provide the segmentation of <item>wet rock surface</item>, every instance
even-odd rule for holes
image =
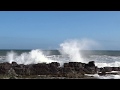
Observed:
[[[120,67],[107,67],[97,68],[99,67],[95,66],[95,62],[93,61],[91,61],[87,63],[77,62],[72,62],[64,63],[62,67],[60,67],[60,63],[56,62],[52,62],[48,64],[44,63],[31,64],[27,65],[21,64],[17,64],[16,62],[8,63],[9,62],[0,63],[0,75],[8,75],[12,78],[14,79],[15,78],[20,77],[18,76],[22,77],[39,76],[43,75],[44,76],[58,77],[73,78],[84,78],[86,77],[85,74],[95,74],[97,73],[99,75],[106,75],[107,72],[116,71],[120,71]]]

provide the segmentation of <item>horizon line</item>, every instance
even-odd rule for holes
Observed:
[[[118,50],[114,49],[94,49],[90,50],[86,50],[89,51],[105,51],[103,50],[108,51],[120,51],[118,48]],[[35,49],[0,49],[1,50],[37,50]],[[57,49],[39,49],[42,50],[59,50]]]

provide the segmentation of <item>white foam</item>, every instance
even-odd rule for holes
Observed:
[[[69,60],[69,61],[78,62],[85,62],[83,63],[87,62],[89,62],[84,59],[83,58],[81,55],[81,54],[80,50],[91,49],[92,46],[97,46],[98,45],[95,41],[88,39],[83,39],[79,40],[73,39],[72,40],[68,40],[61,44],[60,45],[60,51],[63,55],[66,54],[68,55],[70,59]]]
[[[120,67],[120,62],[116,61],[114,62],[108,63],[110,62],[102,63],[103,62],[99,63],[96,62],[95,65],[99,67]]]
[[[33,50],[27,53],[23,53],[20,55],[16,55],[18,54],[12,51],[7,53],[6,57],[6,61],[10,62],[10,63],[14,61],[18,63],[19,64],[32,64],[45,62],[46,63],[54,62],[58,62],[62,65],[64,64],[62,63],[69,62],[82,62],[87,63],[89,60],[88,61],[84,59],[83,58],[81,55],[80,49],[81,50],[90,49],[92,47],[97,45],[98,44],[94,41],[89,39],[83,39],[79,40],[73,39],[72,40],[68,40],[60,44],[60,48],[59,49],[62,54],[63,58],[62,56],[62,59],[61,59],[58,57],[54,55],[53,57],[52,55],[52,59],[50,56],[48,56],[45,54],[39,49]],[[50,53],[51,52],[47,53],[50,54]]]
[[[56,62],[53,60],[49,59],[44,55],[43,54],[41,50],[37,49],[35,50],[30,51],[32,52],[27,53],[23,53],[20,55],[16,55],[18,54],[12,51],[7,53],[6,60],[10,63],[14,61],[18,63],[19,64],[26,64],[24,65],[29,64],[33,64],[46,62],[44,63]]]
[[[86,74],[84,75],[91,76],[92,76],[99,79],[120,79],[120,75],[108,75],[100,76],[97,74]]]

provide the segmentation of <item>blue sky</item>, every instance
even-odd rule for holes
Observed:
[[[102,45],[102,48],[98,48],[98,49],[115,50],[120,50],[120,12],[118,11],[0,11],[0,49],[38,49],[36,48],[43,49],[54,49],[58,48],[60,43],[67,39],[72,39],[77,38],[75,39],[89,38],[94,40],[98,42]]]

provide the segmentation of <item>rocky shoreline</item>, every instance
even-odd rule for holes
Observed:
[[[119,74],[117,73],[113,73],[110,71],[120,71],[120,67],[107,67],[97,68],[99,67],[95,66],[95,62],[93,61],[91,61],[87,63],[77,62],[72,62],[64,63],[62,67],[60,67],[60,63],[56,62],[52,62],[48,64],[44,63],[31,64],[27,65],[21,64],[17,64],[16,62],[8,63],[9,62],[0,63],[0,79],[98,79],[100,78],[96,78],[91,76],[87,76],[86,74],[97,74],[101,76],[103,76],[107,74]]]

